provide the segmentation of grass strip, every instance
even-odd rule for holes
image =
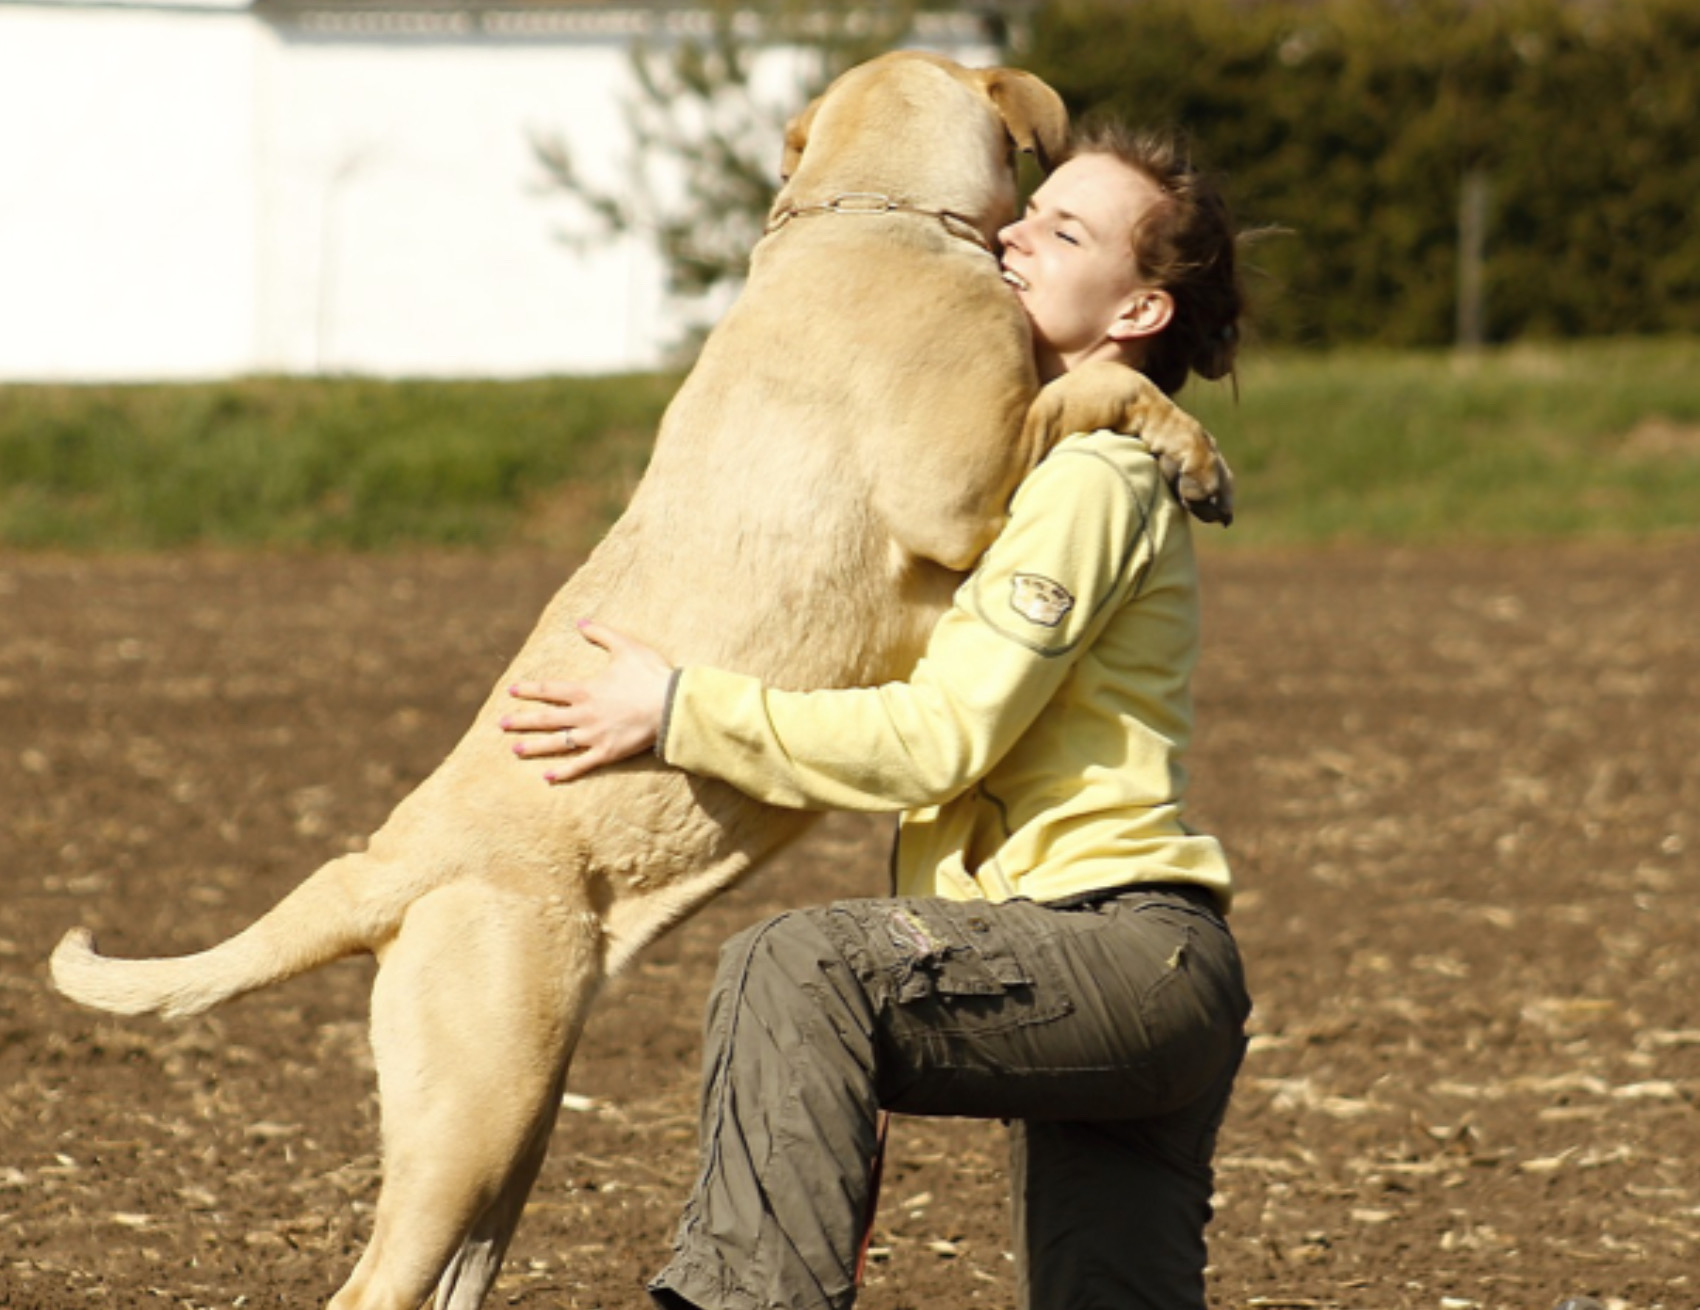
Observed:
[[[593,542],[629,496],[677,377],[638,375],[497,382],[263,378],[190,385],[0,387],[0,547],[92,551],[160,550],[187,547],[382,549],[412,546],[496,546],[528,541],[581,547]],[[1685,338],[1506,347],[1466,356],[1440,351],[1252,352],[1237,385],[1194,383],[1181,397],[1216,432],[1239,475],[1239,519],[1231,532],[1202,534],[1211,549],[1285,545],[1638,538],[1700,528],[1700,342]]]

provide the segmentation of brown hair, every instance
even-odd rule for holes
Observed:
[[[1143,279],[1173,296],[1175,313],[1169,325],[1150,342],[1144,372],[1167,393],[1179,392],[1192,372],[1210,381],[1233,373],[1245,300],[1236,263],[1236,234],[1228,206],[1216,183],[1193,165],[1185,140],[1173,133],[1132,129],[1113,121],[1088,123],[1072,144],[1071,154],[1107,154],[1148,177],[1164,198],[1148,212],[1132,234],[1132,255]]]

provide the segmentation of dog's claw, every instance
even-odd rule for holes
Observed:
[[[1212,492],[1190,475],[1182,474],[1178,479],[1177,488],[1183,502],[1190,513],[1202,522],[1230,526],[1233,520],[1232,489],[1231,481],[1223,478]]]

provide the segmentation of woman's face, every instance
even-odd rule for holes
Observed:
[[[1003,276],[1015,288],[1032,325],[1040,376],[1047,381],[1092,358],[1120,358],[1137,365],[1143,356],[1143,339],[1166,326],[1173,305],[1166,293],[1143,286],[1132,255],[1133,230],[1162,194],[1146,175],[1109,154],[1082,154],[1065,162],[1035,191],[1022,218],[1001,231]]]

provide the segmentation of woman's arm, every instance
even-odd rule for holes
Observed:
[[[997,762],[1044,707],[1150,555],[1145,522],[1151,495],[1163,494],[1157,476],[1129,478],[1125,461],[1105,459],[1093,442],[1130,440],[1104,436],[1062,446],[1029,477],[1012,505],[1010,522],[936,627],[925,655],[908,681],[871,688],[808,692],[771,691],[754,678],[693,666],[674,677],[661,656],[593,625],[584,626],[586,637],[609,649],[614,658],[600,677],[574,686],[534,684],[515,690],[524,699],[546,703],[504,725],[532,736],[515,748],[521,755],[560,755],[572,745],[548,777],[564,782],[658,742],[665,760],[693,772],[722,779],[766,802],[796,807],[895,810],[940,803],[968,788]]]

